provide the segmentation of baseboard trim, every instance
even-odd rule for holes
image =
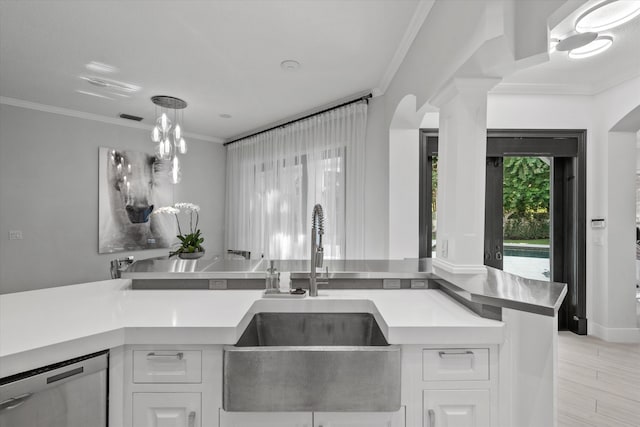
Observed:
[[[607,342],[624,343],[640,343],[640,328],[608,328],[594,322],[590,321],[588,325],[588,334],[599,338]]]

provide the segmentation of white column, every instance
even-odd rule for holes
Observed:
[[[437,218],[437,256],[432,265],[453,273],[480,273],[485,271],[484,262],[484,229],[486,146],[487,92],[501,80],[494,78],[455,78],[439,91],[431,103],[440,109],[439,120]]]

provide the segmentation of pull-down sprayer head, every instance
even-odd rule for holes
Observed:
[[[312,236],[313,242],[316,249],[315,260],[315,267],[322,267],[323,263],[323,254],[322,237],[324,233],[324,216],[322,207],[320,204],[316,204],[313,209],[312,214]]]

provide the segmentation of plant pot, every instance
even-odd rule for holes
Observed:
[[[178,253],[178,257],[182,259],[197,259],[201,258],[204,254],[206,252],[202,251],[197,251],[199,252],[190,252],[192,253],[186,252],[182,253]]]

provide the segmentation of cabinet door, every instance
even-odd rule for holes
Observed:
[[[336,413],[318,412],[314,413],[314,427],[405,427],[405,412],[404,407],[397,412],[371,412],[349,413]]]
[[[138,427],[201,427],[201,397],[200,393],[133,393],[133,426]]]
[[[490,394],[489,390],[423,390],[423,427],[486,427],[490,426]]]
[[[285,412],[227,412],[221,409],[220,412],[220,427],[312,427],[312,414],[309,412],[293,412],[289,413]]]

